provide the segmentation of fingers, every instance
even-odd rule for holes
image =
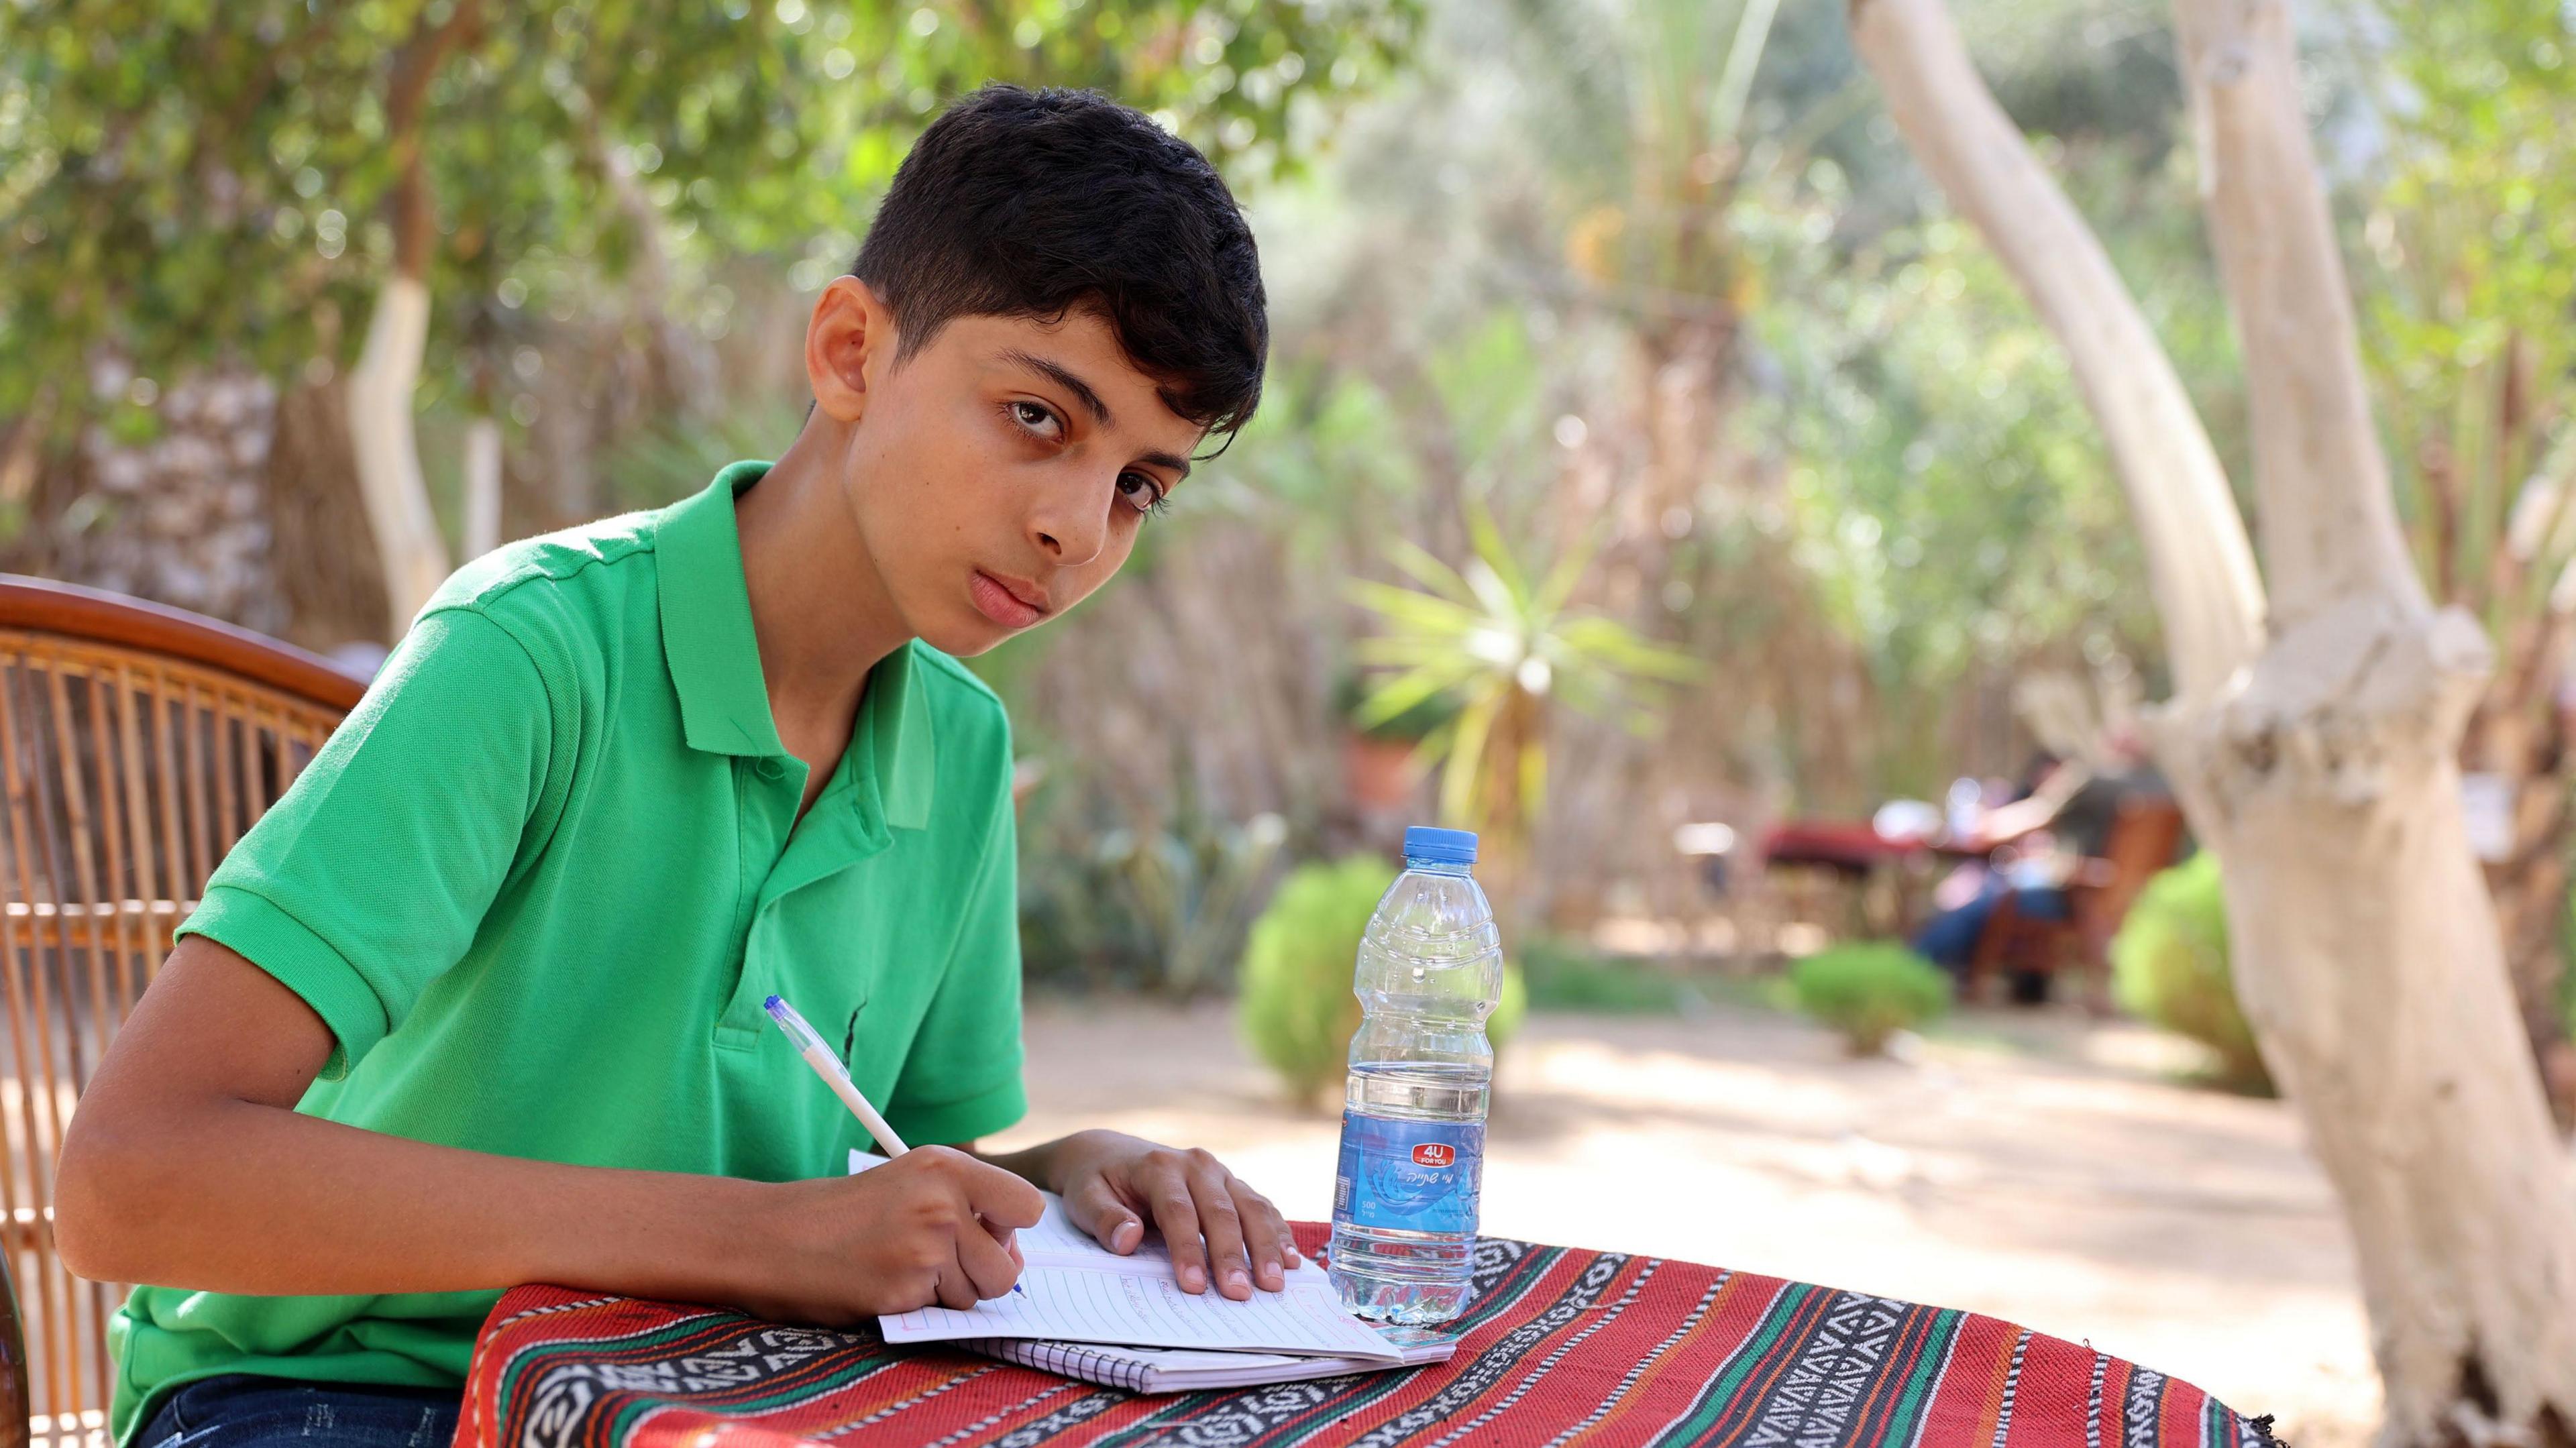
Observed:
[[[1185,1178],[1197,1210],[1197,1227],[1204,1240],[1208,1272],[1223,1296],[1238,1300],[1248,1299],[1254,1290],[1241,1213],[1231,1191],[1232,1178],[1213,1156],[1200,1149],[1186,1153]]]
[[[1176,1161],[1177,1153],[1159,1153],[1147,1163],[1147,1199],[1156,1225],[1161,1232],[1173,1264],[1175,1281],[1187,1292],[1203,1292],[1208,1282],[1208,1266],[1200,1229],[1200,1210],[1192,1195],[1187,1176]]]
[[[997,1228],[1024,1228],[1036,1225],[1043,1217],[1044,1199],[1038,1188],[1001,1167],[957,1154],[959,1178],[972,1211]]]
[[[1124,1255],[1136,1250],[1144,1234],[1144,1223],[1103,1176],[1091,1176],[1065,1197],[1067,1214],[1073,1223],[1113,1252]]]
[[[970,1273],[953,1259],[938,1271],[934,1285],[934,1294],[939,1305],[961,1311],[974,1307],[981,1299]]]
[[[1285,1288],[1285,1272],[1297,1266],[1297,1256],[1292,1234],[1281,1212],[1266,1198],[1236,1178],[1229,1177],[1229,1189],[1242,1222],[1247,1253],[1251,1260],[1255,1283],[1264,1290],[1277,1291]]]
[[[961,1310],[1008,1293],[1025,1267],[1016,1239],[1016,1229],[1035,1225],[1043,1214],[1044,1200],[1037,1189],[1007,1171],[945,1147],[921,1147],[867,1176],[888,1184],[901,1179],[916,1205],[918,1229],[936,1233],[938,1242],[921,1244],[930,1252],[924,1266],[932,1266],[930,1293],[940,1305]]]
[[[973,1301],[997,1298],[1009,1293],[1018,1278],[1021,1266],[1011,1249],[995,1239],[988,1231],[967,1227],[956,1234],[956,1262],[967,1282]]]

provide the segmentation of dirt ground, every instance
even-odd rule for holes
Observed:
[[[2191,1048],[2139,1027],[2029,1011],[1965,1016],[1895,1060],[1849,1061],[1830,1037],[1792,1018],[1720,1008],[1691,1018],[1538,1016],[1503,1058],[1490,1130],[1483,1226],[1489,1233],[1690,1259],[1984,1312],[2152,1365],[2205,1387],[2242,1412],[2277,1414],[2282,1435],[2304,1448],[2357,1448],[2374,1422],[2378,1400],[2348,1241],[2329,1191],[2286,1107],[2177,1084]],[[1226,1008],[1037,1002],[1028,1018],[1030,1119],[994,1144],[1011,1147],[1091,1124],[1216,1151],[1296,1218],[1328,1216],[1337,1116],[1289,1107],[1240,1043]]]

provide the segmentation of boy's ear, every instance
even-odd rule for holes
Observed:
[[[863,414],[873,387],[891,365],[897,349],[892,313],[869,285],[852,275],[842,275],[829,283],[817,301],[806,333],[805,362],[817,409],[841,424],[855,423]]]

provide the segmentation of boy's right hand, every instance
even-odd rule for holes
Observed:
[[[929,1145],[855,1176],[778,1184],[765,1239],[781,1248],[759,1270],[759,1283],[740,1305],[765,1318],[838,1326],[933,1305],[962,1309],[1009,1292],[1023,1265],[1011,1233],[1040,1221],[1044,1201],[1037,1188],[1009,1172],[945,1147]]]

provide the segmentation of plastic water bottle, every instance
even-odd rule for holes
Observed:
[[[1504,966],[1491,906],[1471,874],[1477,843],[1473,832],[1415,827],[1405,837],[1405,869],[1377,906],[1358,949],[1355,986],[1365,1017],[1351,1044],[1328,1270],[1345,1307],[1363,1317],[1404,1324],[1438,1323],[1457,1317],[1468,1302],[1493,1057],[1484,1022],[1499,1000]]]

